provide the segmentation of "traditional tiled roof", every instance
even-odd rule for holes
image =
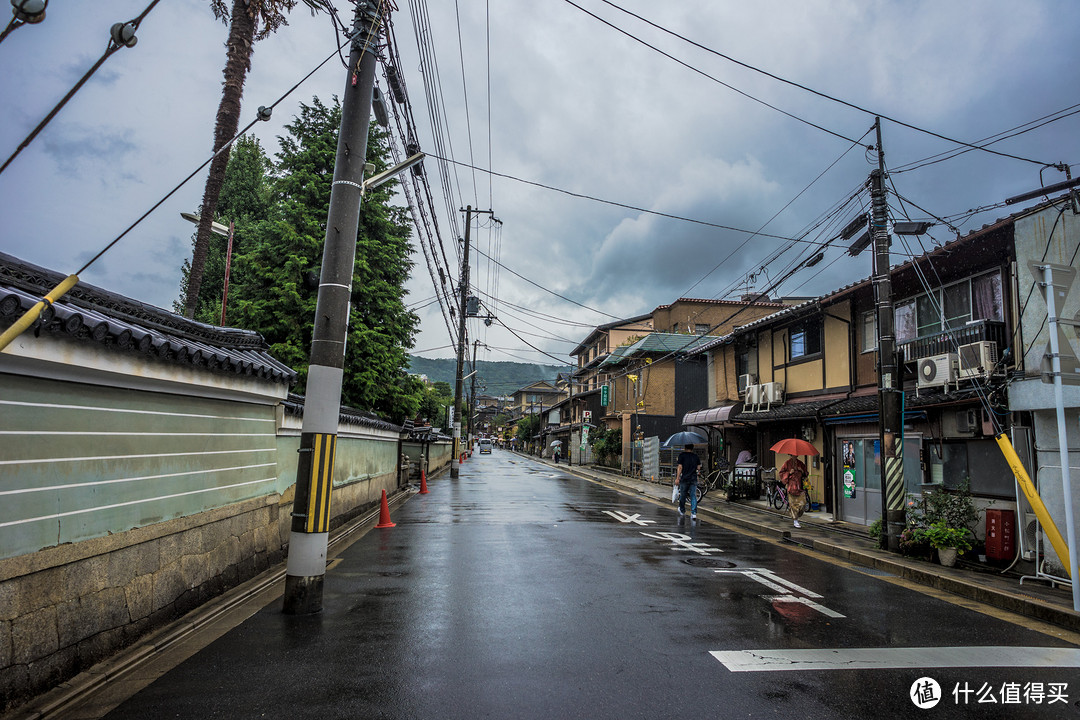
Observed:
[[[97,343],[111,352],[142,354],[165,362],[199,367],[212,372],[252,375],[273,381],[292,384],[298,373],[269,355],[265,341],[258,332],[208,325],[82,282],[42,312],[42,316],[30,332],[44,332],[71,340]],[[0,252],[0,328],[8,327],[64,279],[64,275],[20,260]]]
[[[339,417],[340,422],[396,432],[402,432],[406,429],[383,419],[371,412],[364,411],[341,405]],[[287,398],[282,404],[286,414],[303,418],[305,397],[290,392]]]
[[[659,333],[655,332],[644,336],[631,345],[618,347],[602,362],[601,366],[617,365],[632,356],[651,354],[668,354],[672,353],[687,354],[695,353],[697,347],[715,340],[714,336],[704,336],[675,333]]]

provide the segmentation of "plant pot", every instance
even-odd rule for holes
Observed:
[[[950,547],[943,547],[938,549],[938,557],[941,565],[947,567],[954,567],[956,563],[958,553],[956,548]]]

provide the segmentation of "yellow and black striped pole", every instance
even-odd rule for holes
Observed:
[[[379,4],[374,0],[360,0],[356,3],[348,73],[342,103],[342,114],[328,216],[310,358],[287,564],[283,611],[289,614],[311,614],[321,611],[331,510],[331,500],[345,352],[365,165],[378,36]]]

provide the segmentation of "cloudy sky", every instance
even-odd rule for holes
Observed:
[[[454,232],[464,221],[448,217],[450,207],[491,208],[502,231],[473,227],[474,246],[508,268],[497,273],[482,255],[471,280],[498,318],[491,328],[470,320],[470,338],[487,343],[481,359],[556,362],[597,324],[650,311],[679,297],[735,298],[748,287],[763,290],[859,212],[866,195],[857,196],[876,160],[866,150],[874,113],[883,115],[884,147],[895,190],[912,205],[890,198],[895,212],[944,219],[963,234],[1013,210],[997,206],[1006,198],[1065,178],[1040,163],[1080,162],[1079,65],[1080,27],[1070,0],[880,1],[850,0],[684,0],[672,2],[569,0],[460,0],[423,4],[441,88],[442,145],[458,164],[444,185],[435,162],[427,161],[445,253],[455,263]],[[137,47],[118,51],[0,178],[0,250],[58,271],[73,272],[209,157],[227,33],[204,0],[162,0],[141,25]],[[51,1],[43,24],[18,28],[0,46],[0,163],[105,50],[109,26],[138,16],[149,0]],[[84,274],[83,280],[165,308],[177,297],[181,263],[190,253],[191,228],[178,213],[197,209],[205,175],[200,173]],[[299,7],[279,34],[257,44],[244,95],[244,125],[331,53],[336,36],[329,20]],[[425,151],[435,148],[412,12],[419,2],[398,0],[393,22],[408,91]],[[774,293],[797,296],[820,294],[870,274],[869,252],[850,259],[838,243],[826,249],[824,263],[792,274]],[[341,94],[346,72],[334,59],[285,100],[254,131],[271,153],[301,101]],[[447,326],[436,305],[424,305],[435,294],[424,258],[418,254],[409,296],[424,321],[414,349],[427,357],[453,357]],[[1042,119],[1054,121],[991,146],[1018,159],[973,151],[920,167],[918,162],[962,147],[905,125],[973,143]],[[863,109],[847,106],[750,70],[644,23],[617,8],[628,10],[718,53]],[[939,222],[926,244],[955,237],[954,230]],[[351,18],[351,3],[335,0],[342,17]]]

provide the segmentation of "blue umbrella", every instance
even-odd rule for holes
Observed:
[[[663,447],[667,448],[684,446],[688,444],[702,444],[707,442],[706,438],[697,433],[689,431],[682,431],[672,435],[663,443]]]

